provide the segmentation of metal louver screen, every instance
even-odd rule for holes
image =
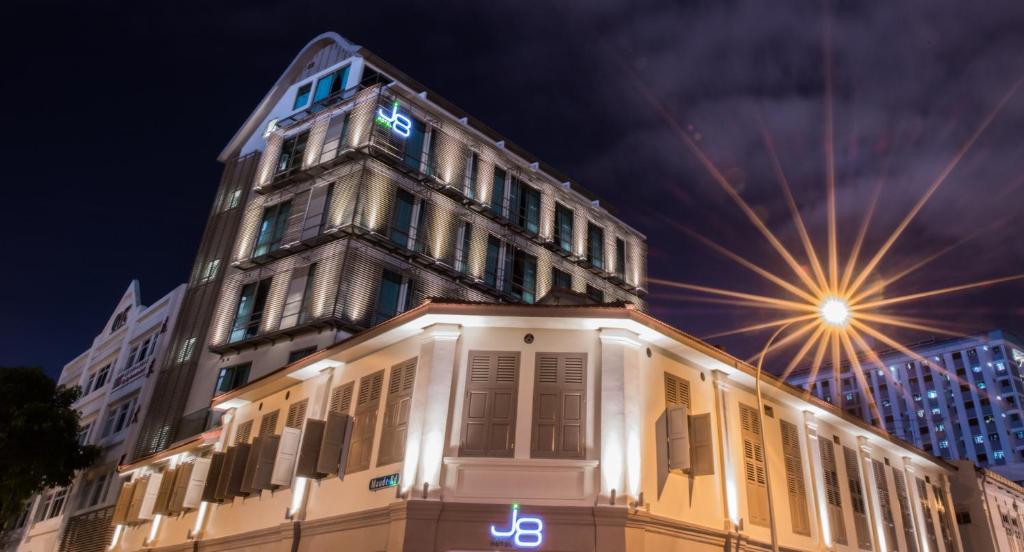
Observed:
[[[112,539],[114,528],[111,523],[114,507],[108,507],[69,518],[64,529],[59,545],[59,552],[105,552]]]

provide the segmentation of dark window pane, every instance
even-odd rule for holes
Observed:
[[[572,280],[570,274],[556,268],[552,268],[552,287],[557,288],[572,289]]]
[[[572,252],[573,216],[573,212],[568,208],[560,204],[556,204],[555,215],[555,232],[554,241],[559,248],[566,252]]]
[[[293,106],[293,110],[298,109],[305,106],[308,102],[312,84],[311,83],[307,83],[298,88]]]
[[[501,243],[495,236],[489,236],[488,241],[484,279],[485,283],[493,287],[497,287],[497,280]]]
[[[409,236],[412,220],[415,198],[412,194],[400,188],[396,193],[396,197],[391,226],[389,233],[389,239],[395,243],[403,247],[409,247]]]
[[[490,209],[494,212],[500,215],[504,214],[503,204],[504,200],[506,172],[502,169],[495,166],[492,187],[492,192],[490,200]]]
[[[624,279],[625,277],[625,265],[626,261],[625,244],[624,240],[616,238],[616,261],[615,272],[619,278]]]
[[[603,256],[604,238],[603,229],[588,222],[588,232],[587,259],[590,264],[595,267],[601,269],[604,267]]]
[[[374,323],[383,321],[393,317],[399,312],[399,302],[401,294],[402,280],[401,275],[385,270],[382,275],[381,282],[378,294]]]

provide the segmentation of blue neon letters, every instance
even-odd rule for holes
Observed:
[[[409,137],[412,125],[412,120],[398,112],[398,102],[396,101],[392,106],[390,115],[386,112],[384,107],[379,107],[376,116],[377,120],[382,124],[389,127],[397,134],[404,138]]]
[[[519,517],[518,509],[518,505],[513,505],[512,512],[512,517],[508,530],[499,530],[493,524],[490,528],[491,536],[497,539],[506,539],[511,537],[515,546],[523,548],[535,548],[541,545],[543,537],[543,521],[538,517]]]

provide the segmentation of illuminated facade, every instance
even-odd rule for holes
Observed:
[[[151,408],[135,456],[147,455],[217,425],[216,413],[209,410],[209,399],[392,317],[434,296],[486,302],[536,303],[553,288],[568,288],[597,302],[628,302],[643,307],[646,283],[646,238],[615,217],[591,194],[368,51],[331,32],[314,39],[298,55],[219,157],[228,166],[195,264],[181,323],[175,331],[175,353],[162,368],[160,377],[167,394]]]
[[[1018,552],[1024,550],[1024,488],[993,471],[975,467],[970,461],[961,460],[953,462],[959,469],[951,481],[956,517],[965,550],[976,552],[998,552],[1005,551]]]
[[[148,306],[142,305],[138,281],[131,281],[100,334],[95,337],[91,348],[66,364],[57,382],[64,387],[78,386],[83,394],[72,406],[81,413],[80,442],[102,447],[102,456],[94,466],[79,473],[69,487],[49,490],[33,498],[17,523],[18,530],[4,533],[4,548],[26,552],[47,552],[71,550],[102,550],[109,541],[113,530],[110,522],[121,481],[116,472],[117,467],[132,449],[139,429],[137,415],[153,394],[153,379],[149,375],[167,348],[169,328],[174,326],[185,288],[183,284]]]
[[[1024,341],[1000,329],[980,335],[922,343],[909,347],[922,358],[915,359],[899,352],[879,353],[880,358],[902,388],[896,386],[876,366],[865,364],[865,375],[886,428],[893,434],[914,444],[926,451],[948,459],[964,459],[989,468],[1014,481],[1024,482]],[[830,377],[819,377],[811,389],[818,397],[838,405],[851,414],[868,420],[872,418],[868,402],[852,374],[846,370],[840,380],[840,391]],[[807,373],[793,375],[791,383],[804,388],[807,383]]]
[[[759,417],[752,367],[627,305],[520,305],[433,299],[392,319],[212,399],[222,425],[120,469],[127,482],[115,508],[114,550],[557,550],[768,550],[774,530],[780,550],[960,552],[950,490],[955,467],[768,376],[763,380],[764,415]]]

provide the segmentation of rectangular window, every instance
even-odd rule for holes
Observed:
[[[294,350],[289,353],[288,360],[288,364],[296,362],[315,353],[317,350],[317,346],[311,346],[300,349]]]
[[[513,297],[525,303],[531,304],[535,302],[536,296],[536,280],[537,258],[518,249],[513,248],[511,258],[510,282],[506,288]]]
[[[596,268],[600,269],[604,269],[604,232],[602,228],[593,224],[588,222],[587,245],[587,260],[589,264]]]
[[[380,399],[383,387],[384,371],[383,370],[360,378],[359,387],[352,427],[352,435],[349,447],[349,454],[346,466],[346,474],[364,470],[369,468],[372,451],[372,447]]]
[[[286,419],[285,427],[298,429],[302,429],[303,423],[305,421],[308,404],[308,399],[304,399],[290,405],[288,411]]]
[[[861,479],[857,454],[854,450],[848,447],[843,447],[844,458],[855,524],[855,531],[859,548],[870,551],[872,545],[871,540],[870,528],[868,524],[865,496]]]
[[[257,282],[246,284],[241,291],[229,341],[233,343],[258,335],[259,328],[271,283],[271,278],[267,278]]]
[[[897,493],[897,499],[899,504],[904,535],[904,539],[908,547],[908,552],[917,552],[917,540],[916,533],[908,495],[908,490],[904,476],[899,470],[892,468],[894,483]]]
[[[267,437],[275,435],[279,416],[279,410],[274,410],[263,415],[260,422],[260,426],[258,436],[261,437]]]
[[[456,240],[455,265],[456,270],[462,273],[468,273],[468,255],[470,250],[472,234],[472,227],[470,222],[464,221],[459,224]]]
[[[305,131],[291,136],[283,140],[276,168],[275,175],[281,175],[301,168],[306,147],[309,135],[309,131]]]
[[[487,352],[471,351],[469,355],[466,392],[464,401],[460,451],[460,456],[512,457],[515,435],[519,361],[519,352]]]
[[[410,116],[412,124],[409,134],[405,141],[403,152],[403,161],[405,165],[414,171],[419,172],[423,171],[423,159],[424,147],[426,139],[426,125],[421,121]]]
[[[885,465],[881,462],[877,460],[872,460],[872,467],[875,477],[875,482],[877,486],[879,502],[886,535],[886,542],[890,544],[892,548],[896,548],[898,542],[891,497],[889,490],[886,474]]]
[[[396,192],[395,201],[388,236],[391,241],[404,248],[411,249],[412,228],[417,202],[415,196],[403,189],[399,188]]]
[[[509,198],[509,204],[513,211],[510,217],[514,223],[527,231],[535,234],[539,232],[540,196],[540,192],[534,188],[527,185],[514,175],[511,179]]]
[[[100,389],[105,385],[108,379],[110,373],[111,365],[107,364],[100,369],[97,373],[94,385],[93,390]]]
[[[253,425],[253,420],[248,420],[238,425],[236,431],[234,443],[237,444],[245,444],[249,443],[251,437]]]
[[[760,439],[762,430],[760,420],[756,409],[744,404],[740,404],[741,435],[743,444],[743,456],[745,484],[749,518],[752,524],[767,526],[769,522],[768,502],[765,471],[765,458]]]
[[[291,201],[289,200],[268,207],[264,210],[254,247],[252,253],[252,257],[259,257],[278,250],[282,244],[282,240],[288,225],[288,220],[291,213]]]
[[[465,179],[463,186],[463,194],[467,197],[471,199],[474,197],[478,174],[479,166],[479,156],[477,152],[471,151],[467,159],[467,167]]]
[[[615,243],[616,250],[615,271],[616,276],[621,280],[625,280],[626,256],[626,245],[624,240],[620,238],[616,238]]]
[[[222,394],[246,384],[248,380],[251,366],[251,362],[248,362],[222,368],[219,372],[214,391],[214,396]]]
[[[594,302],[599,304],[604,303],[604,292],[598,288],[588,284],[586,287],[586,294],[589,299]]]
[[[786,477],[786,483],[793,533],[810,536],[810,521],[802,461],[799,432],[797,426],[782,419],[780,424],[782,444]]]
[[[401,275],[389,270],[383,270],[379,287],[373,323],[375,324],[389,319],[404,311],[408,308],[410,299],[410,282]]]
[[[49,511],[46,517],[49,519],[60,515],[63,511],[68,494],[69,487],[63,487],[55,492],[50,506]]]
[[[818,437],[828,513],[829,525],[831,529],[833,542],[846,545],[848,541],[846,535],[839,479],[834,447],[832,442],[819,433]]]
[[[537,458],[584,458],[586,449],[585,437],[586,403],[586,353],[537,353],[536,361],[532,431],[531,456]]]
[[[391,367],[388,384],[387,397],[382,426],[382,434],[379,448],[377,465],[380,466],[397,462],[404,460],[411,401],[416,372],[417,358],[413,358]]]
[[[334,388],[332,392],[329,410],[332,412],[336,412],[348,415],[351,406],[355,382],[353,381]]]
[[[349,71],[349,65],[322,77],[317,81],[316,90],[313,99],[314,102],[319,102],[336,95],[343,91],[345,86],[345,82]]]
[[[928,487],[926,483],[923,479],[917,478],[916,480],[918,492],[918,496],[925,519],[925,527],[929,545],[928,549],[933,551],[938,550],[937,536],[932,514],[931,502],[928,497]]]
[[[490,201],[490,210],[500,216],[504,216],[505,185],[506,179],[506,171],[498,167],[494,167],[494,171],[492,183],[492,187]]]
[[[569,273],[553,267],[552,270],[552,288],[560,288],[570,290],[572,289],[572,278]]]
[[[675,406],[683,406],[690,407],[690,384],[688,380],[666,372],[664,374],[665,399],[666,407]]]
[[[486,257],[486,263],[484,275],[484,282],[488,285],[495,288],[499,288],[501,263],[503,244],[497,237],[490,235],[488,239]]]
[[[312,84],[311,82],[302,85],[297,89],[295,98],[292,109],[295,110],[305,107],[309,100]]]
[[[572,247],[574,220],[574,215],[572,210],[562,204],[556,203],[555,209],[554,232],[553,238],[556,245],[563,251],[567,253],[572,253]]]

